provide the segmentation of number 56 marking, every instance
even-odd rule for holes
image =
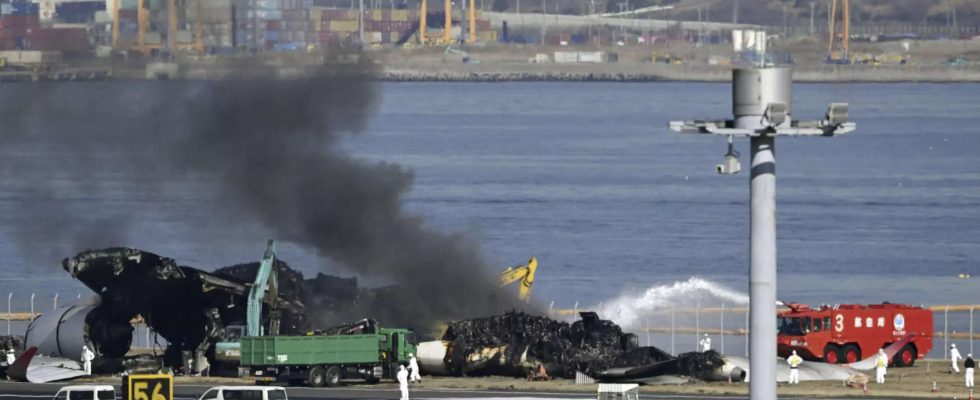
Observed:
[[[129,376],[128,400],[173,400],[173,383],[172,376],[168,375],[133,375]]]

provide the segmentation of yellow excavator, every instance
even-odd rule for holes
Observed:
[[[519,299],[525,302],[529,302],[532,290],[532,287],[537,266],[537,261],[535,257],[531,257],[526,264],[517,266],[509,267],[497,276],[498,284],[501,288],[520,280],[519,295]]]

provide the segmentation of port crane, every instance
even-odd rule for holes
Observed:
[[[849,64],[849,32],[850,28],[849,7],[849,0],[833,0],[831,5],[828,48],[828,53],[825,62],[828,64]]]
[[[498,284],[502,288],[520,280],[519,292],[518,296],[521,301],[529,302],[532,290],[533,283],[538,263],[535,257],[531,257],[527,263],[522,265],[509,267],[497,276]]]

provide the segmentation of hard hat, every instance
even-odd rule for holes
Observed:
[[[967,357],[970,358],[972,358],[972,353],[968,353]]]
[[[709,336],[708,333],[705,333],[704,336],[707,337]]]
[[[955,348],[956,347],[955,343],[950,345],[951,348]]]
[[[879,349],[879,354],[884,354],[884,349]]]
[[[399,370],[404,370],[405,368],[405,366],[400,364],[399,366]]]
[[[414,357],[414,354],[413,353],[409,353],[408,356],[410,357]]]
[[[792,352],[792,355],[797,355],[797,353],[794,349]]]

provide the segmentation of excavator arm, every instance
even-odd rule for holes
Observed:
[[[520,281],[519,294],[519,299],[526,302],[530,300],[534,278],[537,267],[537,261],[535,257],[531,257],[526,264],[518,266],[509,267],[497,276],[498,284],[501,288],[515,282]]]
[[[278,299],[278,289],[277,274],[275,270],[275,242],[269,239],[265,253],[257,271],[255,280],[249,292],[247,307],[247,336],[260,336],[264,335],[261,319],[263,299],[268,291],[272,299]],[[278,334],[278,305],[274,302],[270,308],[270,334],[274,335]]]

